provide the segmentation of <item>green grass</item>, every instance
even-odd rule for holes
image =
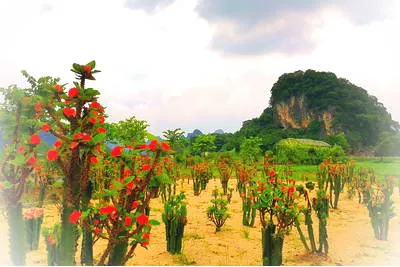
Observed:
[[[392,175],[395,176],[400,177],[400,157],[385,157],[363,158],[359,158],[355,157],[351,159],[356,160],[357,164],[356,163],[357,168],[363,167],[366,168],[371,168],[380,176]]]

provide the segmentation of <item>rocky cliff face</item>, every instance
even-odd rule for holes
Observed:
[[[287,101],[278,103],[275,108],[278,116],[278,122],[282,125],[284,129],[292,128],[295,129],[304,128],[308,127],[310,123],[316,120],[322,121],[323,125],[323,134],[328,135],[336,134],[333,126],[333,122],[334,114],[332,110],[328,111],[324,111],[320,113],[316,113],[312,111],[307,108],[307,100],[305,96],[297,97],[293,96]]]

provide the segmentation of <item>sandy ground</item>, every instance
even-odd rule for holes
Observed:
[[[261,243],[260,224],[257,218],[255,227],[251,228],[242,226],[241,219],[241,201],[239,195],[235,192],[230,205],[230,212],[232,216],[226,223],[221,232],[215,233],[215,226],[208,220],[205,212],[209,204],[212,189],[216,186],[220,187],[219,180],[211,180],[207,187],[207,191],[202,192],[200,196],[193,196],[192,185],[185,182],[182,189],[186,191],[188,203],[188,223],[185,229],[183,251],[182,255],[170,255],[166,250],[164,224],[152,228],[150,246],[146,249],[138,247],[134,258],[129,261],[127,265],[261,265]],[[328,223],[328,238],[330,249],[328,257],[310,254],[306,252],[295,229],[285,238],[283,264],[288,265],[400,265],[400,216],[396,215],[390,222],[389,241],[379,241],[374,239],[372,229],[370,225],[367,209],[355,200],[348,200],[346,194],[342,194],[338,210],[332,210]],[[0,265],[9,264],[7,242],[7,229],[4,217],[0,215],[0,257]],[[27,253],[27,265],[46,265],[46,251],[43,237],[41,237],[39,250]],[[44,225],[52,225],[60,219],[54,204],[45,207]],[[151,204],[151,218],[161,221],[162,204],[160,199],[154,199]],[[97,257],[106,245],[99,241],[95,247],[95,254]],[[399,213],[400,201],[397,190],[395,190],[394,198],[395,202],[395,210]],[[314,218],[314,230],[318,239],[318,220]],[[231,186],[234,186],[235,181],[231,181]]]

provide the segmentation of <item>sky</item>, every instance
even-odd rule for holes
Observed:
[[[365,89],[383,103],[394,119],[400,122],[400,78],[398,65],[400,61],[400,1],[376,0],[280,0],[78,0],[1,0],[0,5],[0,87],[12,85],[27,86],[20,70],[25,70],[35,77],[46,76],[60,77],[62,82],[71,85],[75,76],[69,71],[73,62],[83,64],[96,59],[98,69],[102,71],[88,85],[101,91],[100,102],[105,106],[109,121],[118,121],[134,116],[149,123],[149,131],[160,136],[165,129],[181,128],[188,133],[197,128],[206,133],[221,129],[227,132],[234,132],[240,129],[243,121],[258,117],[268,105],[271,87],[283,73],[311,69],[319,71],[329,71]]]

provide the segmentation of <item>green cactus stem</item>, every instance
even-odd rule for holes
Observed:
[[[276,226],[272,224],[268,224],[266,228],[262,228],[262,248],[263,266],[280,266],[282,263],[282,253],[283,249],[284,237],[275,234]]]

